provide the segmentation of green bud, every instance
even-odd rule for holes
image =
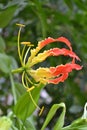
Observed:
[[[11,122],[10,118],[3,116],[4,117],[0,117],[0,130],[9,130],[12,124],[12,120]]]

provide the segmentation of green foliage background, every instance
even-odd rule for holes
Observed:
[[[78,63],[82,65],[83,65],[83,69],[79,72],[75,71],[70,74],[68,79],[63,83],[61,83],[57,85],[53,85],[51,84],[46,86],[44,90],[41,94],[41,97],[39,103],[40,106],[44,105],[45,109],[42,116],[40,118],[35,112],[34,117],[34,121],[36,125],[37,129],[40,129],[44,121],[49,110],[54,103],[56,103],[65,102],[67,110],[66,115],[65,121],[65,125],[66,125],[70,124],[73,120],[81,116],[82,115],[83,107],[87,99],[87,44],[87,1],[85,0],[29,0],[11,0],[13,1],[7,0],[0,0],[0,115],[7,115],[7,114],[13,107],[13,102],[12,97],[14,90],[12,92],[12,85],[10,81],[12,81],[11,78],[10,74],[11,70],[16,68],[21,65],[20,64],[17,51],[17,38],[18,28],[15,23],[21,23],[26,25],[21,34],[21,41],[31,41],[35,46],[37,45],[37,41],[41,40],[47,37],[51,37],[56,38],[60,36],[64,36],[66,37],[71,41],[73,49],[80,58],[82,63]],[[37,67],[41,65],[42,66],[55,66],[59,64],[65,63],[70,61],[70,59],[62,56],[59,57],[53,57],[46,59],[48,60],[41,64],[36,65],[38,66]],[[24,91],[24,89],[21,83],[21,75],[15,75],[14,78],[14,83],[16,87],[17,98],[20,98],[20,96]],[[54,123],[58,117],[60,112],[61,112],[61,108],[59,112],[58,110],[54,118],[48,126],[49,129],[51,129]],[[64,45],[63,44],[59,45],[55,44],[56,45],[51,44],[44,48],[48,49],[52,47],[64,47]],[[46,98],[43,96],[44,92],[48,95]]]

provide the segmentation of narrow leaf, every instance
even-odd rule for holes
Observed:
[[[63,102],[60,107],[63,107],[62,113],[61,114],[54,127],[54,130],[57,130],[62,128],[64,124],[65,113],[66,111],[65,104]]]
[[[65,111],[66,111],[65,104],[63,103],[59,103],[61,104],[54,104],[51,108],[49,112],[43,125],[41,129],[41,130],[45,130],[46,127],[53,117],[58,109],[62,107],[63,109],[62,113],[61,113],[59,118],[54,128],[54,130],[59,130],[63,127],[64,123]]]
[[[68,126],[62,128],[61,130],[87,130],[87,112],[86,108],[87,106],[87,102],[84,107],[84,111],[82,117],[79,118],[75,120]]]

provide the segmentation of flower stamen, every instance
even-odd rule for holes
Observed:
[[[35,45],[31,44],[31,42],[22,42],[20,43],[28,46],[33,46]]]
[[[43,112],[44,108],[44,106],[42,106],[41,110],[40,108],[39,116],[41,116]]]
[[[33,91],[32,90],[36,87],[33,86],[29,88],[27,88],[27,92]]]
[[[20,60],[20,61],[23,67],[22,56],[20,46],[20,35],[22,27],[26,26],[21,24],[15,24],[17,25],[21,28],[19,28],[18,37],[18,53]]]
[[[32,95],[30,91],[28,91],[30,97],[32,101],[36,108],[38,108],[40,110],[41,109],[36,103],[34,100],[34,97],[33,99]],[[28,81],[26,77],[26,84],[28,90]],[[34,89],[34,86],[32,86],[33,88],[31,89]]]
[[[37,105],[32,96],[31,91],[32,90],[36,87],[32,86],[31,88],[28,87],[28,83],[29,81],[27,75],[25,75],[25,72],[23,72],[22,77],[22,81],[23,85],[26,89],[29,94],[30,97],[32,101],[36,108],[38,108],[40,110],[42,109]],[[25,83],[24,81],[25,79]]]
[[[20,24],[16,23],[17,26],[21,27],[25,27],[25,25],[24,24]]]

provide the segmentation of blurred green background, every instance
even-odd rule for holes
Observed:
[[[23,29],[21,35],[21,41],[31,41],[35,46],[37,45],[37,41],[41,40],[47,37],[51,37],[56,38],[62,36],[64,36],[68,38],[72,44],[73,49],[76,54],[80,57],[81,61],[79,64],[83,65],[83,69],[80,71],[74,71],[70,74],[68,79],[63,83],[59,83],[58,85],[52,85],[54,84],[47,85],[43,91],[41,92],[41,96],[39,102],[40,106],[44,105],[45,109],[41,117],[38,116],[37,113],[38,112],[34,113],[35,117],[35,124],[38,130],[39,129],[40,129],[51,106],[55,103],[65,102],[67,110],[66,112],[65,125],[69,124],[74,120],[82,115],[84,105],[87,100],[87,45],[87,0],[17,0],[0,0],[0,115],[6,115],[13,107],[13,99],[9,71],[20,66],[20,64],[17,51],[17,38],[18,28],[15,23],[21,23],[27,25]],[[63,63],[64,64],[70,61],[70,59],[66,57],[61,56],[59,57],[51,57],[41,64],[38,64],[37,67],[42,66],[55,66]],[[15,77],[14,75],[15,84],[16,88],[20,90],[21,92],[21,77],[20,75],[16,75]],[[55,116],[54,118],[48,126],[49,129],[51,129],[59,115],[60,112],[58,111]],[[53,44],[49,45],[43,49],[48,49],[52,47],[65,47],[64,44],[60,43],[62,44]]]

